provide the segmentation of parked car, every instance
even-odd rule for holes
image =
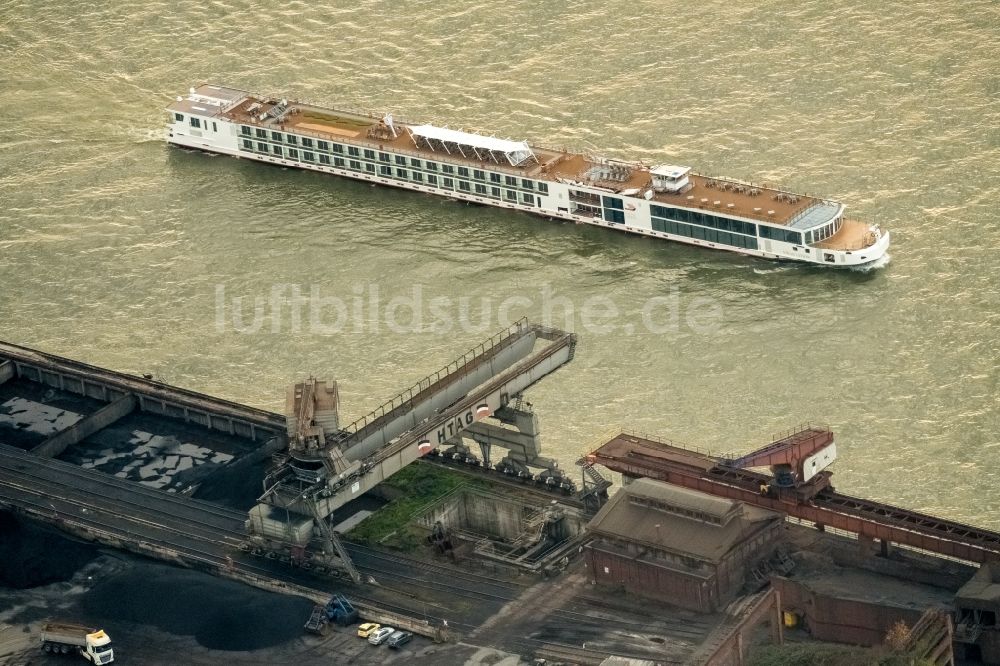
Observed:
[[[404,631],[396,631],[387,639],[387,644],[389,648],[398,648],[409,642],[413,637],[412,633]]]
[[[368,640],[369,643],[376,646],[380,645],[388,639],[395,631],[395,629],[391,627],[382,627],[369,635]]]
[[[373,633],[380,629],[380,625],[377,623],[364,623],[359,626],[358,630],[357,635],[362,638],[367,638]]]

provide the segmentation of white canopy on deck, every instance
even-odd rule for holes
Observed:
[[[457,153],[467,158],[473,156],[481,160],[492,160],[498,163],[497,155],[502,155],[511,165],[516,166],[535,156],[527,142],[519,142],[491,137],[428,125],[407,127],[416,144],[420,145],[421,141],[433,151],[443,150],[451,155]]]

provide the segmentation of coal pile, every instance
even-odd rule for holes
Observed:
[[[217,503],[236,510],[247,511],[255,505],[258,498],[264,493],[263,481],[266,474],[265,463],[260,462],[250,465],[235,464],[222,466],[208,477],[193,494],[194,498]]]
[[[75,541],[45,528],[19,519],[8,513],[0,512],[0,587],[15,589],[26,589],[69,580],[74,573],[97,556],[97,549],[91,545]]]
[[[82,601],[82,608],[88,616],[99,617],[108,625],[124,622],[152,626],[171,634],[193,636],[200,645],[209,649],[229,651],[249,651],[279,645],[302,635],[302,628],[314,604],[305,599],[261,591],[236,582],[220,579],[203,573],[144,562],[134,568],[101,582],[86,594]]]

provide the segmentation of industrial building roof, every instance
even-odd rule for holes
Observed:
[[[739,503],[735,501],[717,497],[693,490],[645,478],[641,478],[634,481],[627,486],[627,491],[633,498],[638,497],[652,499],[674,508],[698,513],[708,518],[713,518],[725,523],[739,507]]]
[[[726,553],[765,522],[780,520],[782,516],[775,512],[724,499],[650,479],[638,479],[625,487],[614,496],[589,523],[588,530],[592,533],[632,542],[717,564]]]

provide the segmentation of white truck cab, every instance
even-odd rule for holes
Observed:
[[[114,654],[111,642],[110,636],[101,629],[95,632],[87,634],[85,638],[86,642],[86,646],[84,656],[93,663],[101,665],[110,663],[114,661]]]

